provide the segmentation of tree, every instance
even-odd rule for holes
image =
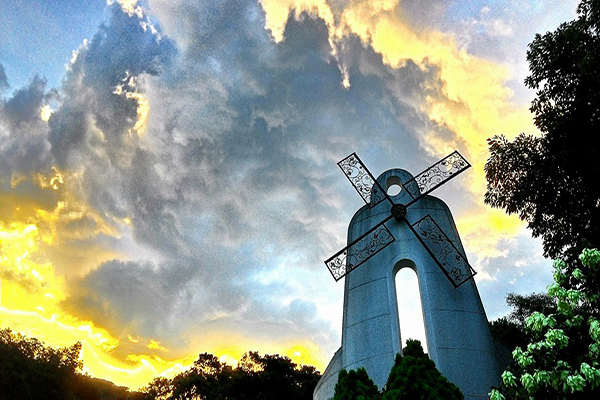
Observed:
[[[511,293],[506,296],[507,304],[514,308],[509,315],[490,322],[490,330],[493,336],[510,349],[515,349],[518,345],[522,347],[527,345],[531,339],[525,328],[526,324],[526,319],[535,312],[552,313],[556,311],[556,303],[553,298],[546,293],[533,293],[529,295],[522,295]]]
[[[269,355],[261,356],[256,352],[248,352],[241,358],[239,370],[244,372],[242,378],[245,386],[252,389],[253,398],[260,399],[312,399],[312,394],[320,378],[320,374],[313,366],[299,366],[292,362],[288,357],[276,355]]]
[[[80,369],[79,353],[82,345],[77,343],[70,347],[59,349],[44,346],[42,342],[34,338],[27,338],[8,329],[0,330],[0,388],[0,398],[20,398],[24,399],[47,398],[64,398],[73,392],[74,381],[73,377],[76,371]]]
[[[530,109],[534,115],[535,124],[542,134],[537,136],[521,134],[511,143],[502,134],[488,140],[491,155],[485,167],[487,182],[486,203],[494,207],[504,209],[510,214],[514,213],[527,222],[533,236],[542,238],[545,256],[556,258],[566,256],[575,259],[583,247],[600,247],[600,187],[597,183],[600,172],[600,147],[594,144],[600,131],[600,0],[583,0],[578,7],[578,19],[561,24],[555,31],[536,35],[527,52],[530,74],[525,81],[526,86],[537,91]],[[573,249],[570,254],[564,252]]]
[[[584,268],[568,268],[566,260],[557,260],[554,264],[554,283],[548,287],[548,295],[555,301],[556,309],[549,308],[542,312],[535,311],[525,319],[525,327],[531,338],[525,348],[517,347],[513,352],[513,361],[509,367],[502,375],[502,386],[492,390],[489,397],[493,400],[528,398],[561,399],[587,399],[600,397],[600,291],[588,285],[588,278],[600,274],[600,251],[585,249],[579,257]]]
[[[112,399],[132,399],[139,398],[138,394],[129,392],[126,388],[116,386],[110,382],[80,374],[83,365],[79,358],[81,347],[79,342],[67,347],[56,349],[46,346],[36,338],[27,338],[8,329],[0,329],[0,400],[23,399],[85,399],[89,400]]]
[[[460,400],[465,398],[458,387],[447,380],[436,367],[434,362],[424,352],[419,340],[408,339],[402,355],[398,354],[396,358],[383,391],[379,392],[377,387],[369,377],[364,367],[349,371],[343,370],[338,374],[338,381],[336,385],[333,400],[352,400],[356,399],[367,400],[381,399],[386,400],[435,400],[439,399],[450,400]]]
[[[264,400],[275,399],[305,400],[312,399],[312,393],[320,377],[319,373],[313,366],[298,366],[287,357],[276,355],[269,355],[261,356],[256,352],[245,353],[235,368],[221,362],[216,356],[206,353],[201,353],[190,369],[179,374],[170,380],[166,378],[156,378],[142,390],[145,399],[171,399],[175,400],[202,399],[207,400],[234,399],[259,399]]]
[[[350,370],[349,372],[345,370],[341,370],[338,375],[338,381],[336,384],[333,400],[376,400],[381,398],[380,392],[375,384],[369,376],[364,368],[361,367],[356,370]]]
[[[420,341],[411,339],[408,339],[402,355],[398,354],[389,376],[383,395],[383,400],[435,400],[433,399],[458,400],[465,398],[459,388],[455,385],[447,380],[436,367],[434,362],[424,353]]]

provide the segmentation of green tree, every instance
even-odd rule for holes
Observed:
[[[600,147],[594,144],[600,131],[600,0],[583,0],[578,7],[576,19],[562,24],[553,32],[535,36],[527,52],[530,74],[525,81],[527,87],[537,91],[530,110],[535,114],[535,124],[543,135],[539,136],[520,134],[512,143],[502,135],[489,139],[490,157],[485,168],[488,183],[484,201],[491,206],[504,209],[510,214],[514,213],[527,222],[533,236],[542,238],[546,256],[554,258],[568,256],[575,259],[583,247],[600,247],[600,187],[597,183],[600,176]],[[570,255],[564,252],[573,249]]]
[[[569,268],[564,260],[554,261],[554,283],[548,287],[548,295],[552,297],[556,305],[555,310],[549,309],[544,312],[534,312],[525,319],[525,327],[532,340],[523,348],[518,346],[513,352],[513,361],[509,367],[502,375],[502,386],[492,390],[489,397],[493,400],[528,398],[561,399],[583,399],[600,398],[600,292],[588,286],[588,278],[600,274],[600,251],[585,249],[579,257],[583,268]]]
[[[458,400],[465,398],[458,387],[447,380],[436,367],[434,362],[424,353],[421,344],[418,340],[408,339],[406,346],[403,350],[403,355],[398,354],[389,376],[383,395],[383,400],[435,400],[433,399]]]
[[[506,316],[490,322],[490,330],[493,336],[510,349],[515,349],[518,345],[522,347],[527,345],[531,339],[525,328],[526,320],[533,312],[551,313],[556,311],[556,303],[553,298],[546,293],[533,293],[529,295],[522,295],[511,293],[506,296],[506,303],[514,309]]]
[[[341,370],[338,375],[338,381],[336,384],[333,400],[376,400],[381,398],[381,395],[377,387],[368,375],[365,369],[361,367],[356,370],[350,370],[349,372],[345,370]]]

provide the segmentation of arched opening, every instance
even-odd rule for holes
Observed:
[[[421,299],[418,284],[418,280],[416,272],[411,267],[405,267],[398,270],[395,276],[395,280],[398,309],[398,314],[400,325],[401,347],[405,348],[407,339],[416,339],[420,341],[425,352],[428,352],[422,308]]]
[[[386,187],[386,193],[390,196],[395,196],[399,194],[402,190],[402,182],[398,176],[393,175],[388,177],[385,183]]]
[[[387,194],[391,196],[395,196],[399,194],[401,192],[402,188],[400,185],[394,184],[390,186],[387,191]]]

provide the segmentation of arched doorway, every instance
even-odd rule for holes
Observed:
[[[420,341],[425,352],[427,353],[427,343],[421,298],[418,283],[418,277],[415,270],[414,265],[401,264],[396,272],[395,277],[396,297],[398,310],[398,314],[401,342],[401,347],[405,348],[407,339],[416,339]]]

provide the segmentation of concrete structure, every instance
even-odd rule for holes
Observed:
[[[441,372],[461,389],[467,399],[486,399],[491,385],[499,385],[501,372],[508,363],[506,350],[496,344],[490,333],[487,318],[474,280],[472,279],[455,289],[404,221],[391,220],[386,223],[396,240],[345,277],[342,344],[331,360],[314,392],[314,400],[324,400],[332,398],[340,369],[352,370],[363,366],[380,389],[386,382],[396,354],[401,352],[401,342],[394,275],[402,268],[411,268],[417,273],[429,355]],[[408,208],[406,221],[415,222],[429,213],[463,255],[464,251],[450,211],[444,202],[432,196],[425,196]],[[348,244],[389,215],[390,202],[384,201],[374,207],[364,206],[354,216],[349,226]],[[385,172],[377,180],[386,191],[393,184],[408,182],[413,176],[404,170],[395,169]],[[409,194],[404,190],[392,198],[395,203],[407,204],[410,200]]]

